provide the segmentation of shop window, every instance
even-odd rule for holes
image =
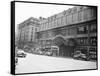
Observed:
[[[86,38],[79,38],[77,41],[79,45],[87,45],[88,43],[88,39]]]

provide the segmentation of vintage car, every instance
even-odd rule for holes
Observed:
[[[76,51],[73,56],[74,59],[87,60],[87,58],[86,54],[84,54],[80,51]]]
[[[22,50],[19,50],[17,53],[17,57],[26,57],[26,53]]]
[[[46,53],[45,51],[45,55],[50,56],[54,55],[53,54],[51,51],[47,51]]]
[[[26,47],[25,45],[23,49],[25,52],[32,53],[32,51],[31,47],[30,47],[26,45]]]
[[[41,56],[42,52],[40,48],[36,48],[35,51],[36,54],[40,54]]]

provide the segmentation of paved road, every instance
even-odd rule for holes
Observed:
[[[31,54],[27,54],[26,58],[19,58],[19,62],[16,68],[16,73],[28,73],[41,72],[56,71],[72,70],[87,69],[95,69],[96,67],[96,62],[85,61],[77,60],[66,58],[59,58],[46,56]]]

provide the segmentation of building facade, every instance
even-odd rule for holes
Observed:
[[[25,46],[23,45],[30,43],[34,43],[35,41],[35,31],[36,33],[38,26],[39,28],[39,24],[38,21],[39,23],[38,19],[32,17],[19,24],[18,31],[18,40],[21,47]],[[21,45],[22,43],[22,46]]]
[[[24,41],[22,42],[28,41],[33,42],[31,41],[36,41],[39,45],[39,46],[43,47],[50,46],[58,46],[60,50],[59,49],[59,54],[56,56],[63,56],[72,57],[73,53],[78,50],[85,54],[90,58],[96,58],[97,54],[97,7],[92,7],[78,6],[76,7],[70,8],[67,10],[62,11],[64,12],[59,13],[45,19],[39,18],[41,19],[37,19],[31,18],[25,21],[19,25],[19,41]],[[35,21],[37,22],[34,22]]]
[[[47,18],[47,19],[41,22],[40,23],[40,27],[38,29],[37,34],[36,32],[38,41],[41,46],[48,46],[55,45],[59,46],[60,50],[58,55],[61,56],[66,56],[71,57],[75,50],[80,50],[88,56],[94,58],[96,58],[97,54],[97,8],[95,7],[89,7],[80,6],[72,8],[71,8],[60,13]]]

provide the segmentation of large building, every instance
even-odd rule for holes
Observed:
[[[80,6],[72,8],[71,8],[60,13],[47,18],[47,19],[41,22],[40,21],[40,26],[37,32],[38,36],[37,38],[41,46],[46,46],[55,45],[59,46],[60,50],[59,52],[59,56],[71,56],[72,54],[75,50],[76,48],[76,50],[80,50],[84,53],[90,56],[90,55],[90,54],[94,54],[95,55],[91,55],[93,57],[97,56],[96,55],[97,49],[97,8],[95,7],[89,7]]]
[[[38,30],[34,32],[35,36],[33,36],[39,45],[42,47],[50,46],[55,45],[59,47],[60,48],[58,56],[64,56],[71,57],[73,53],[77,50],[79,50],[86,54],[87,56],[95,58],[97,53],[97,8],[95,7],[90,7],[80,6],[76,6],[78,7],[69,8],[69,9],[62,12],[54,15],[45,19],[40,20],[39,18],[37,21],[38,24],[39,22],[39,25],[37,29]],[[31,35],[32,34],[31,32],[27,35]],[[32,26],[30,26],[30,29],[32,29]],[[30,36],[28,39],[31,40]],[[23,38],[25,37],[22,37],[22,40],[24,40]]]
[[[24,45],[28,43],[34,43],[35,41],[35,31],[36,33],[38,26],[39,28],[39,20],[35,18],[32,17],[19,24],[18,31],[18,41],[21,47],[23,47],[23,44]],[[22,45],[22,46],[21,46],[21,45]]]

